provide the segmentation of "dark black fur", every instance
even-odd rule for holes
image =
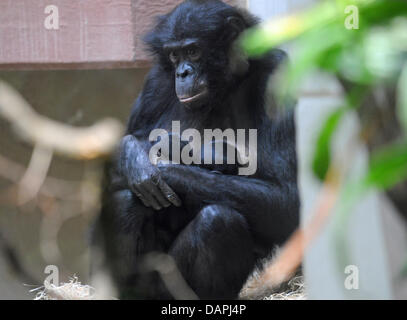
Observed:
[[[100,220],[106,245],[108,262],[122,298],[171,298],[156,273],[140,273],[139,265],[144,254],[155,251],[168,253],[173,256],[185,280],[200,298],[235,298],[257,261],[270,253],[274,246],[282,244],[298,225],[299,204],[296,177],[295,127],[292,113],[270,120],[265,111],[265,94],[267,79],[286,55],[278,49],[261,59],[249,61],[248,69],[240,73],[231,71],[231,44],[237,39],[236,25],[228,25],[228,17],[236,17],[244,30],[257,22],[248,14],[218,1],[188,1],[179,6],[172,12],[161,18],[153,32],[145,40],[157,59],[147,78],[142,92],[135,104],[131,114],[126,135],[123,139],[114,168],[110,172]],[[258,129],[258,169],[254,176],[239,176],[226,171],[221,174],[197,166],[173,165],[153,167],[145,156],[152,144],[147,140],[152,129],[159,128],[170,130],[172,120],[180,120],[182,129],[195,128],[201,131],[206,128]],[[162,48],[166,42],[193,36],[203,43],[203,57],[199,69],[207,75],[210,95],[204,106],[197,109],[189,109],[180,103],[175,93],[174,82],[174,68]],[[181,201],[182,206],[169,190],[166,194],[172,205],[148,206],[149,200],[141,201],[139,192],[132,187],[145,183],[147,187],[152,180],[151,186],[163,181],[174,191]]]

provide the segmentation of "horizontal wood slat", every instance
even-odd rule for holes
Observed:
[[[149,64],[149,56],[145,52],[141,37],[151,26],[155,16],[166,13],[182,0],[34,0],[0,0],[0,69],[78,69],[101,68],[144,67]],[[51,5],[58,7],[59,29],[46,29],[45,22],[47,17],[53,14],[45,9]],[[230,0],[225,2],[242,4],[241,0]],[[55,21],[48,20],[48,26],[56,26]]]

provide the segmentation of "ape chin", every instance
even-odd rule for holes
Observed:
[[[198,110],[202,108],[209,103],[209,93],[207,89],[205,87],[205,89],[198,93],[190,97],[178,97],[181,104],[186,108],[192,110]]]
[[[128,123],[127,131],[107,173],[101,213],[96,228],[101,240],[94,243],[101,244],[106,256],[106,263],[122,299],[174,299],[174,294],[156,271],[157,267],[146,268],[145,259],[151,253],[161,253],[171,258],[188,286],[201,299],[235,299],[256,264],[270,255],[275,247],[284,243],[299,224],[299,201],[297,187],[297,167],[295,145],[295,129],[293,113],[288,112],[272,119],[267,116],[266,91],[268,79],[285,58],[284,52],[276,49],[261,58],[251,60],[238,52],[237,39],[242,32],[257,24],[257,19],[248,13],[217,0],[199,1],[186,1],[158,20],[157,24],[144,40],[155,58],[155,63],[146,78],[144,87],[133,107]],[[149,154],[152,144],[149,138],[154,129],[171,130],[173,121],[179,121],[182,132],[189,129],[203,137],[207,129],[222,131],[225,135],[234,134],[240,130],[257,130],[257,172],[248,176],[240,176],[236,167],[214,150],[214,159],[224,159],[220,163],[199,165],[180,161],[178,165],[156,165],[150,161]]]

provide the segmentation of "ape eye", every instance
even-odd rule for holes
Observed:
[[[169,59],[170,59],[172,63],[176,63],[178,58],[178,56],[177,52],[173,51],[172,50],[169,54]]]
[[[189,48],[187,51],[187,55],[192,59],[198,59],[200,56],[200,50],[196,48]]]

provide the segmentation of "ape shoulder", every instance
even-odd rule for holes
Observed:
[[[137,135],[137,133],[151,131],[161,115],[169,108],[178,102],[174,90],[173,79],[167,76],[163,71],[158,64],[155,64],[147,75],[141,92],[134,103],[131,110],[130,116],[128,121],[126,134],[130,134]]]

